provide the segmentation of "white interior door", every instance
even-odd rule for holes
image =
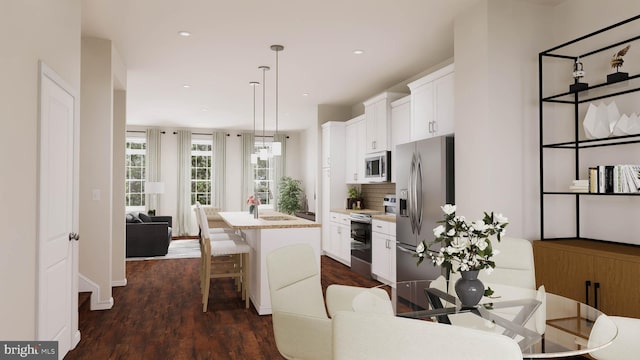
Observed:
[[[77,158],[74,145],[77,131],[77,99],[72,90],[49,68],[41,62],[40,81],[39,138],[39,149],[38,236],[37,340],[58,341],[58,351],[60,359],[76,345],[79,338],[77,319],[78,314],[77,295],[77,234],[73,233],[78,228],[77,219]]]

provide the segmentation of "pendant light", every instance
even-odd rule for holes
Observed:
[[[253,132],[255,138],[256,128],[256,89],[255,89],[260,83],[255,81],[251,81],[249,84],[253,87]],[[251,164],[257,164],[258,156],[257,154],[253,153],[251,155]]]
[[[259,158],[262,160],[267,160],[270,156],[269,152],[265,145],[265,121],[266,117],[265,108],[265,75],[266,71],[270,70],[270,67],[266,66],[262,66],[258,67],[263,71],[263,80],[262,97],[263,97],[262,101],[263,109],[262,114],[263,118],[262,139],[262,147],[259,152]]]
[[[280,45],[271,45],[271,50],[275,51],[276,57],[275,70],[276,68],[275,79],[275,116],[276,128],[274,136],[274,140],[271,147],[272,154],[275,156],[280,156],[282,153],[282,146],[281,142],[277,141],[275,137],[278,133],[278,91],[279,93],[278,84],[279,77],[278,68],[279,70],[278,61],[278,53],[284,50],[284,46]]]

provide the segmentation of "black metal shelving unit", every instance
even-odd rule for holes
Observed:
[[[544,187],[544,149],[556,149],[573,151],[575,162],[575,179],[579,179],[580,173],[579,163],[580,157],[580,150],[589,148],[617,146],[640,143],[640,134],[594,139],[579,139],[579,133],[580,119],[578,118],[579,106],[581,104],[627,94],[640,91],[640,74],[630,74],[625,81],[627,85],[624,89],[620,89],[621,82],[604,82],[592,85],[575,92],[568,91],[547,96],[543,95],[543,77],[544,71],[543,64],[546,59],[556,59],[565,60],[572,65],[578,60],[613,49],[640,39],[640,35],[635,36],[586,52],[578,54],[567,54],[569,47],[589,40],[596,36],[636,21],[640,20],[640,14],[628,19],[559,45],[539,53],[538,59],[539,85],[539,152],[540,166],[539,170],[540,198],[540,230],[541,240],[572,239],[588,239],[582,237],[580,233],[580,199],[584,196],[640,196],[640,193],[588,193],[561,191],[547,191]],[[575,196],[575,237],[549,238],[545,236],[545,222],[544,217],[546,196]],[[572,105],[574,116],[573,140],[556,143],[544,143],[544,105],[550,103]],[[587,91],[596,89],[601,93],[597,95],[589,95]]]

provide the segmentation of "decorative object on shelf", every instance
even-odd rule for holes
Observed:
[[[612,134],[614,136],[620,136],[629,135],[640,134],[640,118],[635,112],[630,115],[623,114],[620,118],[616,123],[613,129]]]
[[[583,126],[586,138],[591,139],[605,138],[610,136],[616,124],[620,118],[620,113],[614,100],[609,104],[601,103],[597,105],[590,103],[583,122]]]
[[[279,92],[278,85],[278,73],[279,69],[278,60],[278,53],[284,50],[284,46],[280,45],[271,45],[269,49],[273,50],[276,54],[275,91],[275,119],[276,125],[275,129],[274,140],[271,145],[271,152],[273,156],[280,156],[282,153],[282,143],[275,141],[275,137],[278,133],[278,90]]]
[[[287,176],[281,178],[278,188],[278,211],[288,214],[292,214],[302,209],[301,199],[303,192],[301,185],[301,181]]]
[[[628,79],[628,73],[624,72],[620,72],[619,69],[624,63],[623,56],[627,53],[630,48],[630,45],[628,45],[619,51],[615,54],[613,56],[610,62],[611,67],[616,69],[615,73],[607,75],[607,82],[610,83],[622,81]]]
[[[456,205],[447,204],[441,207],[445,215],[444,220],[439,222],[444,224],[433,229],[435,240],[428,244],[424,241],[419,244],[415,253],[418,258],[418,266],[427,256],[435,265],[444,267],[449,273],[485,270],[490,271],[496,266],[492,259],[493,253],[490,237],[494,237],[499,242],[505,233],[505,228],[508,224],[508,219],[501,214],[485,213],[483,219],[472,222],[468,222],[463,216],[455,216]],[[456,282],[455,288],[459,299],[463,302],[463,306],[474,306],[482,298],[482,294],[473,305],[470,301],[477,297],[477,293],[469,300],[462,298],[467,295],[461,293],[477,292],[478,282],[470,283],[462,278]],[[434,253],[428,249],[434,244],[440,244],[440,250]],[[473,286],[477,290],[465,289],[466,285]],[[493,291],[489,287],[488,294]],[[473,276],[470,274],[465,277]]]
[[[582,62],[581,62],[579,57],[574,61],[573,71],[572,75],[574,79],[574,84],[571,84],[569,90],[571,92],[576,92],[588,89],[588,84],[580,82],[580,79],[584,77],[585,73]]]

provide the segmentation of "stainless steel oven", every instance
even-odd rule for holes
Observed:
[[[353,213],[350,215],[351,225],[351,270],[368,278],[371,278],[371,261],[372,257],[371,236],[371,215],[357,213]]]

